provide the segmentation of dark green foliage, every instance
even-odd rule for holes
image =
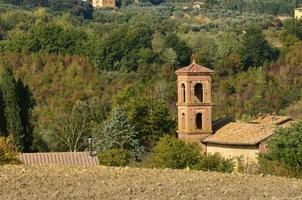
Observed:
[[[7,136],[7,130],[5,118],[4,109],[4,102],[2,92],[0,89],[0,136],[3,137]]]
[[[192,51],[190,47],[175,34],[174,33],[169,35],[168,35],[165,40],[165,45],[167,48],[171,48],[176,52],[177,56],[177,66],[185,66],[189,65],[191,61],[191,57]]]
[[[47,143],[41,134],[37,133],[34,133],[33,137],[32,152],[46,152],[50,151],[50,150]]]
[[[1,76],[1,85],[0,85],[2,96],[1,106],[4,112],[3,112],[1,128],[3,132],[1,133],[5,136],[11,134],[14,136],[15,144],[19,151],[26,152],[31,151],[31,147],[33,138],[32,110],[35,104],[34,98],[29,89],[20,79],[16,82],[13,74],[10,68],[4,66]]]
[[[245,31],[247,32],[243,35],[242,42],[242,49],[239,51],[246,69],[249,67],[257,67],[262,66],[262,65],[265,61],[273,58],[274,56],[273,50],[265,39],[260,28],[254,27],[250,27]]]
[[[234,170],[235,164],[233,160],[231,159],[227,159],[223,158],[220,154],[217,153],[212,155],[210,154],[203,157],[202,158],[200,162],[195,166],[194,165],[194,169],[208,171],[210,171],[225,172],[230,173]]]
[[[104,41],[102,45],[99,59],[102,63],[101,68],[109,70],[114,70],[124,68],[128,70],[136,70],[138,66],[139,62],[148,62],[149,58],[147,60],[143,53],[146,49],[151,48],[151,41],[152,33],[150,28],[145,24],[141,24],[134,26],[124,27],[114,30]]]
[[[125,166],[129,163],[130,159],[130,154],[126,151],[123,149],[118,149],[114,148],[114,149],[109,150],[99,153],[98,157],[101,165],[112,166]]]
[[[24,129],[23,129],[20,115],[21,109],[20,111],[19,101],[17,93],[16,81],[15,80],[12,72],[10,68],[6,67],[4,67],[4,68],[1,75],[1,88],[3,96],[4,108],[5,120],[6,118],[7,133],[11,133],[14,137],[15,145],[17,146],[18,150],[22,151],[26,149],[25,145],[26,143]]]
[[[149,161],[149,166],[151,167],[164,168],[181,169],[194,166],[200,161],[200,149],[197,145],[186,143],[177,139],[177,138],[170,136],[166,136],[162,138],[158,141],[158,142],[154,148]]]
[[[267,159],[265,155],[260,155],[258,161],[259,166],[258,173],[265,174],[280,176],[293,177],[302,177],[301,169],[300,171],[296,168],[291,167],[287,165],[282,162],[275,160],[271,160]]]
[[[206,0],[207,3],[212,6],[217,7],[222,7],[226,9],[236,10],[241,12],[245,11],[246,12],[269,13],[274,15],[291,14],[294,8],[302,2],[301,0],[267,0],[263,1],[247,0]]]
[[[284,22],[284,30],[286,34],[293,35],[299,39],[302,39],[302,21],[300,20],[293,19],[289,19]]]
[[[5,3],[10,4],[27,7],[48,7],[52,10],[56,12],[65,11],[65,12],[69,12],[74,15],[76,16],[80,16],[87,19],[91,19],[92,17],[92,8],[90,4],[88,3],[91,1],[84,2],[86,1],[70,0],[0,0],[0,3]]]
[[[295,124],[288,128],[281,128],[276,130],[274,136],[269,140],[268,145],[268,149],[269,149],[268,153],[264,155],[264,158],[272,161],[276,161],[290,168],[294,169],[301,174],[302,172],[302,122],[300,122]]]
[[[16,88],[18,96],[18,102],[20,109],[20,116],[24,134],[23,143],[24,148],[23,151],[28,152],[32,149],[29,148],[32,146],[33,138],[33,130],[34,128],[32,122],[32,109],[33,109],[35,105],[35,101],[33,95],[30,90],[29,87],[22,82],[19,78],[16,84]]]
[[[138,137],[141,144],[148,147],[152,147],[158,139],[166,134],[174,134],[176,125],[175,121],[171,115],[169,110],[165,103],[162,100],[155,98],[155,91],[147,84],[137,83],[127,87],[114,98],[114,106],[119,106],[123,108],[129,118],[130,122],[135,128],[138,133]]]

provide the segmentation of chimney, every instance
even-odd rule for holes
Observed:
[[[274,123],[277,119],[276,115],[277,117],[277,115],[274,111],[272,114],[272,120]]]
[[[89,154],[90,157],[93,157],[92,146],[92,139],[91,134],[88,138],[88,142]]]
[[[262,113],[259,113],[258,116],[259,124],[261,121],[264,117]]]

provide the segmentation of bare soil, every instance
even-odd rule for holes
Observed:
[[[169,170],[147,169],[125,168],[95,167],[37,166],[31,167],[27,166],[0,166],[0,199],[6,200],[15,199],[41,199],[45,200],[52,199],[136,199],[206,199],[212,200],[219,199],[238,199],[242,200],[249,199],[253,200],[260,199],[302,199],[302,180],[270,176],[230,174],[183,170]]]

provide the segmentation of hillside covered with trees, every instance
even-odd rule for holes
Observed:
[[[1,66],[0,87],[1,91],[0,106],[0,124],[1,136],[12,134],[19,150],[24,152],[37,151],[79,151],[87,148],[87,138],[91,136],[96,139],[96,148],[104,152],[115,148],[126,150],[131,158],[138,159],[152,148],[159,139],[166,135],[176,135],[176,103],[177,95],[175,70],[191,63],[193,59],[197,62],[214,70],[213,85],[214,120],[226,116],[245,121],[253,118],[259,113],[274,113],[290,115],[299,119],[302,112],[302,22],[293,19],[279,20],[281,15],[292,15],[294,7],[302,2],[297,1],[273,0],[260,1],[254,0],[206,0],[200,9],[192,9],[192,2],[184,1],[151,1],[135,2],[122,0],[118,2],[119,7],[113,10],[92,10],[88,2],[73,0],[58,1],[54,0],[33,0],[29,1],[9,0],[0,0],[0,60]]]

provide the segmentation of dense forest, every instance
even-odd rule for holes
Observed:
[[[177,98],[175,70],[191,63],[193,59],[198,63],[214,70],[213,84],[214,120],[226,116],[230,116],[237,120],[250,120],[260,113],[273,113],[291,115],[296,118],[302,118],[302,53],[302,22],[291,18],[284,20],[284,16],[292,16],[294,8],[302,2],[281,0],[205,0],[200,8],[193,8],[190,1],[150,1],[135,2],[123,0],[117,2],[119,7],[113,10],[93,10],[88,2],[74,0],[0,0],[0,63],[1,67],[0,86],[1,90],[0,107],[0,128],[2,137],[13,133],[15,142],[20,151],[79,151],[87,148],[87,138],[91,136],[96,139],[96,147],[103,151],[117,147],[128,150],[132,157],[139,157],[142,153],[148,151],[163,135],[175,135],[177,118],[175,102]]]

